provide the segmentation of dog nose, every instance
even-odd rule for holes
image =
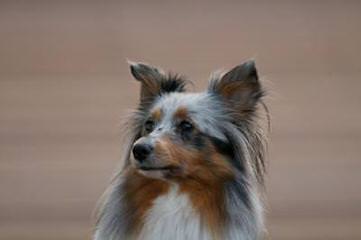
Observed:
[[[133,148],[133,153],[134,157],[137,161],[142,162],[146,159],[151,152],[152,152],[153,148],[151,145],[147,144],[143,144],[137,143]]]

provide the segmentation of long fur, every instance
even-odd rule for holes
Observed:
[[[214,239],[235,240],[257,240],[262,238],[264,234],[263,209],[261,198],[264,180],[265,167],[265,135],[259,123],[257,114],[261,99],[264,95],[263,89],[259,88],[256,92],[252,92],[253,102],[247,108],[246,112],[240,113],[238,108],[224,103],[217,92],[222,75],[213,78],[208,91],[199,95],[190,95],[185,98],[180,97],[184,90],[185,80],[178,77],[161,75],[157,92],[152,94],[152,98],[142,99],[138,109],[129,120],[128,130],[129,134],[125,149],[123,168],[119,171],[108,188],[99,207],[94,240],[170,240],[192,239],[210,240]],[[192,106],[194,112],[202,112],[206,119],[209,114],[217,115],[203,121],[204,129],[211,132],[218,139],[224,138],[230,145],[232,152],[230,162],[233,178],[223,178],[221,188],[222,197],[220,211],[224,212],[224,222],[219,222],[220,229],[214,232],[210,226],[202,220],[202,212],[197,211],[192,201],[192,196],[181,190],[177,184],[167,183],[152,179],[147,179],[135,173],[130,164],[131,150],[134,142],[142,136],[142,127],[151,107],[168,100],[169,109],[180,103],[192,105],[191,101],[197,101],[199,106]],[[146,195],[145,201],[136,201],[130,202],[129,199],[138,199]],[[209,186],[209,190],[201,188],[202,193],[207,194],[214,186]],[[133,73],[138,80],[144,80],[144,75],[140,76]],[[151,69],[153,76],[160,72]],[[207,110],[207,106],[212,109],[218,109],[212,112]],[[143,221],[138,223],[140,217]],[[210,122],[210,127],[205,126]],[[133,67],[131,71],[137,71]],[[203,187],[208,185],[202,183]]]

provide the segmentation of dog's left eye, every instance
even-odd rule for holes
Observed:
[[[155,123],[153,123],[155,122],[151,120],[147,120],[144,125],[144,128],[147,133],[149,133],[153,131]]]
[[[183,132],[188,132],[192,130],[193,128],[193,124],[190,122],[186,120],[184,120],[180,122],[179,125],[179,129]]]

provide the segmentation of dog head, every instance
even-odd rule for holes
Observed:
[[[263,95],[254,62],[249,61],[234,68],[225,74],[213,77],[206,91],[198,93],[191,93],[185,92],[185,80],[179,76],[166,75],[160,70],[148,65],[139,63],[131,63],[130,67],[133,77],[141,83],[140,101],[137,122],[137,136],[132,146],[131,165],[144,176],[169,180],[181,180],[189,178],[194,178],[206,180],[215,177],[228,178],[236,171],[243,171],[244,167],[239,152],[243,150],[235,142],[235,131],[239,132],[246,131],[253,117],[257,104]]]

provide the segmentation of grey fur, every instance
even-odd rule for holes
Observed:
[[[130,214],[127,210],[126,204],[122,201],[123,197],[122,186],[124,181],[123,176],[124,169],[130,164],[130,153],[132,145],[141,135],[141,128],[151,109],[159,107],[163,109],[165,117],[162,121],[162,131],[171,131],[169,116],[180,106],[187,108],[195,121],[202,131],[212,136],[230,141],[234,147],[235,151],[234,158],[241,163],[242,169],[234,169],[235,179],[227,183],[225,190],[226,200],[227,222],[223,229],[222,239],[229,240],[257,240],[262,239],[264,233],[263,210],[261,199],[261,192],[264,179],[265,165],[264,161],[265,153],[265,138],[262,129],[258,123],[257,108],[263,93],[262,87],[257,88],[257,93],[252,93],[249,97],[255,97],[251,111],[247,112],[247,115],[241,114],[221,97],[217,91],[217,86],[223,77],[218,77],[211,81],[208,91],[201,93],[191,93],[167,92],[154,97],[147,107],[140,107],[131,119],[130,136],[126,149],[124,168],[117,174],[108,190],[100,207],[95,232],[94,240],[126,240],[139,239],[129,235],[128,226]],[[237,72],[245,80],[249,74],[255,78],[255,66],[253,62],[242,65],[237,69],[246,72]],[[252,79],[259,84],[258,79]]]

